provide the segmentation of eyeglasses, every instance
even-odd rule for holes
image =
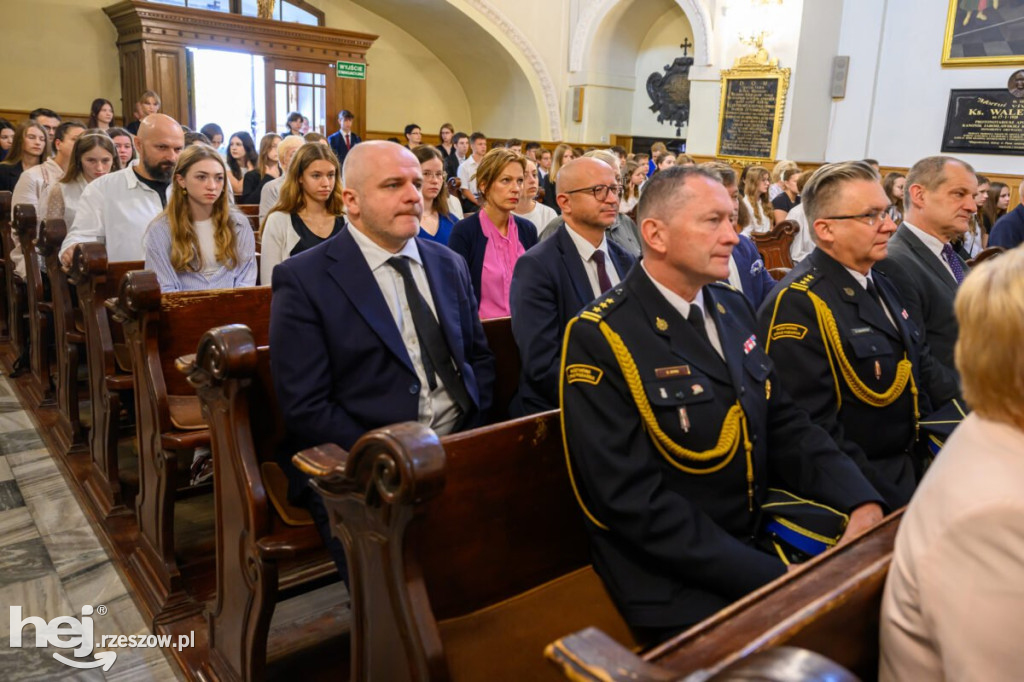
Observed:
[[[597,201],[601,202],[605,201],[610,193],[616,197],[620,197],[623,189],[621,185],[602,185],[592,186],[563,192],[566,194],[571,194],[583,192],[588,192],[592,194]]]
[[[444,171],[437,172],[431,171],[423,171],[423,175],[425,179],[435,179],[443,181],[446,179],[447,175]]]
[[[893,207],[889,206],[887,208],[856,215],[840,216],[833,216],[825,217],[826,220],[856,220],[869,226],[874,227],[884,223],[885,219],[891,217],[890,212]]]

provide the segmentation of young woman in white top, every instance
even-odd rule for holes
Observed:
[[[558,217],[557,213],[548,206],[536,201],[539,190],[539,179],[537,165],[533,160],[526,158],[526,169],[524,187],[518,203],[513,213],[532,222],[540,233],[553,220]]]
[[[751,222],[749,226],[743,229],[743,234],[770,232],[773,226],[773,208],[768,198],[770,182],[770,174],[764,167],[754,165],[748,168],[744,184],[742,200],[750,214]]]
[[[634,161],[629,161],[626,165],[623,180],[623,192],[620,202],[619,213],[630,213],[636,206],[639,201],[641,188],[647,179],[647,168],[646,164],[640,164]]]
[[[271,210],[262,228],[260,270],[260,284],[269,285],[274,267],[284,260],[333,237],[344,225],[340,166],[330,147],[319,143],[306,143],[296,151],[289,165],[277,204]]]
[[[189,146],[181,153],[174,171],[171,190],[165,210],[150,224],[143,238],[146,268],[156,273],[162,292],[231,288],[256,285],[255,235],[246,217],[231,207],[227,192],[227,169],[221,155],[211,146],[202,143]]]
[[[79,199],[86,186],[94,180],[112,171],[121,170],[121,164],[113,142],[106,133],[97,131],[82,134],[75,142],[67,170],[59,182],[51,186],[45,191],[40,203],[43,220],[63,219],[68,227],[73,223]]]

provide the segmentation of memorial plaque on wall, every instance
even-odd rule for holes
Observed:
[[[722,93],[720,109],[720,125],[717,155],[721,157],[755,161],[774,159],[784,108],[789,79],[789,69],[768,68],[763,67],[740,67],[722,72]]]
[[[941,149],[942,152],[1014,155],[1024,155],[1024,98],[1015,97],[1006,89],[965,90],[951,90]]]

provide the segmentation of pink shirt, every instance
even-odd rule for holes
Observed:
[[[485,211],[481,209],[479,216],[484,236],[488,239],[483,261],[481,280],[481,295],[479,314],[481,319],[510,316],[510,286],[516,261],[526,251],[519,240],[517,227],[513,215],[509,214],[507,236],[502,236]]]

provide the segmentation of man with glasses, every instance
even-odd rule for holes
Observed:
[[[604,163],[592,158],[581,158],[567,164],[558,175],[557,198],[564,221],[553,236],[527,251],[516,263],[510,290],[512,329],[521,357],[521,375],[518,393],[509,409],[514,417],[558,408],[558,383],[562,340],[567,323],[583,306],[620,282],[635,262],[633,256],[620,246],[606,237],[606,230],[616,219],[622,189],[614,172]]]
[[[889,240],[897,228],[888,215],[889,201],[872,168],[862,161],[829,164],[817,170],[806,184],[801,197],[817,248],[785,277],[759,309],[759,338],[776,366],[783,388],[829,433],[844,452],[851,457],[893,510],[907,504],[922,473],[923,464],[918,449],[918,424],[936,407],[958,396],[958,386],[940,371],[896,287],[872,267],[887,256]]]
[[[906,177],[904,221],[891,240],[888,257],[878,264],[878,270],[890,278],[899,291],[911,320],[915,322],[949,381],[959,381],[952,356],[959,329],[952,305],[958,288],[969,269],[950,242],[965,234],[978,207],[974,199],[978,187],[977,176],[971,166],[952,157],[934,156],[916,162]]]
[[[754,333],[754,313],[742,293],[720,282],[728,276],[730,253],[739,240],[731,221],[733,204],[720,179],[703,169],[678,167],[656,173],[638,203],[644,257],[619,284],[588,306],[567,325],[560,376],[564,436],[573,485],[588,528],[595,568],[640,644],[656,643],[703,619],[786,572],[786,560],[761,544],[766,535],[759,521],[770,488],[782,488],[850,514],[847,538],[881,519],[880,497],[822,429],[817,428],[778,385],[778,378]]]

